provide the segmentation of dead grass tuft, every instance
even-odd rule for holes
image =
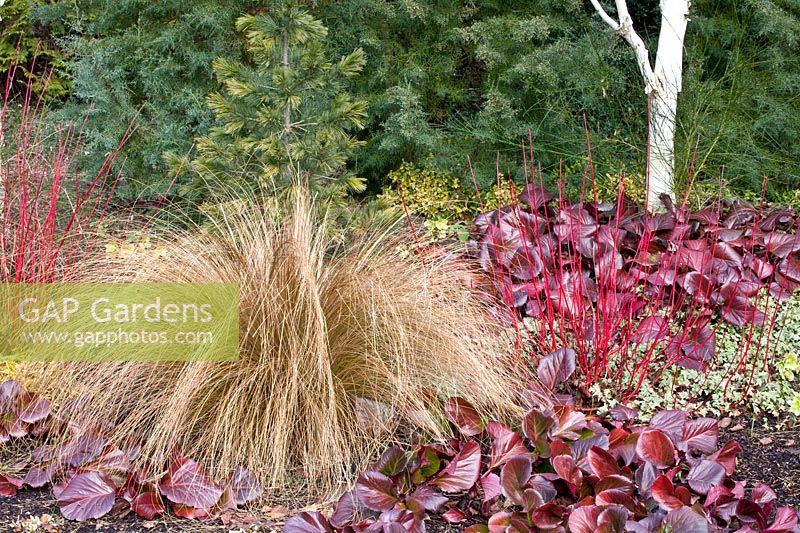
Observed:
[[[63,402],[85,391],[91,397],[82,414],[90,420],[113,423],[113,438],[120,443],[133,436],[145,439],[139,459],[159,465],[176,445],[220,476],[241,464],[257,472],[268,488],[279,489],[293,479],[307,479],[310,491],[324,490],[352,480],[354,474],[384,443],[401,417],[436,435],[443,428],[435,397],[459,394],[487,412],[514,414],[513,380],[504,375],[502,361],[506,356],[483,306],[467,294],[461,282],[466,267],[449,259],[429,257],[424,265],[398,247],[398,230],[385,229],[346,247],[336,246],[307,198],[298,193],[292,211],[277,222],[268,209],[250,203],[221,216],[212,226],[165,243],[167,255],[137,254],[122,261],[106,260],[91,269],[97,278],[109,281],[228,282],[240,284],[240,357],[237,361],[169,363],[55,363],[38,370],[38,385],[51,390],[56,402]],[[375,432],[376,421],[384,425],[385,431]]]

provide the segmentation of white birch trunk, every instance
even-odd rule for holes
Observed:
[[[659,91],[654,90],[650,95],[649,135],[648,140],[648,176],[646,204],[647,208],[651,210],[661,207],[660,196],[665,194],[674,199],[673,187],[674,183],[674,153],[675,117],[677,106],[677,95],[664,95]]]
[[[678,94],[681,90],[682,74],[683,45],[690,7],[690,0],[661,0],[660,5],[662,14],[655,69],[651,64],[646,46],[635,30],[625,0],[615,0],[618,21],[608,15],[598,0],[590,1],[603,20],[632,46],[645,84],[645,92],[649,95],[648,176],[646,208],[652,210],[660,206],[659,196],[666,194],[674,199],[673,190],[675,171],[674,143]]]

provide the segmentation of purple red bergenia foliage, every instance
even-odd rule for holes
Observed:
[[[470,250],[485,274],[482,283],[501,300],[496,309],[517,332],[518,355],[533,355],[535,364],[544,353],[567,346],[576,350],[579,385],[613,384],[623,402],[635,396],[646,376],[655,381],[660,373],[675,365],[700,370],[708,369],[714,358],[717,325],[724,321],[741,328],[746,341],[740,350],[741,364],[727,372],[750,373],[766,362],[770,351],[762,349],[761,335],[767,340],[775,327],[777,305],[769,315],[764,312],[768,295],[783,302],[800,286],[800,235],[796,233],[800,219],[792,210],[752,205],[742,201],[721,201],[695,212],[663,198],[665,211],[653,214],[632,207],[623,200],[622,190],[616,204],[593,201],[570,202],[562,194],[555,196],[538,183],[531,183],[508,206],[476,216],[477,235]],[[524,328],[525,319],[535,327]]]
[[[0,115],[0,215],[0,282],[48,282],[69,280],[69,268],[84,259],[91,251],[97,231],[108,208],[119,174],[112,174],[112,168],[120,150],[134,132],[132,127],[126,132],[115,151],[109,154],[99,171],[88,178],[80,175],[76,159],[83,151],[82,130],[52,128],[47,125],[42,97],[34,97],[33,80],[29,79],[21,94],[16,94],[13,84],[18,66],[12,64],[7,76]],[[15,105],[20,109],[12,115],[11,110]],[[15,129],[9,123],[19,121]]]
[[[745,483],[731,479],[740,447],[732,440],[718,448],[719,426],[713,418],[690,419],[685,411],[659,411],[646,425],[635,424],[636,412],[619,405],[603,417],[587,416],[571,405],[531,410],[523,417],[520,432],[495,421],[486,422],[473,407],[461,398],[452,398],[445,403],[445,414],[458,435],[445,444],[424,445],[410,452],[393,446],[370,468],[359,476],[355,489],[342,496],[329,516],[316,512],[304,512],[287,521],[285,533],[382,532],[425,532],[427,515],[434,514],[470,533],[522,533],[543,531],[580,533],[663,532],[800,532],[796,511],[775,505],[776,493],[762,483],[748,489]],[[570,374],[560,364],[572,357],[563,353],[556,354],[544,365],[542,377],[552,377],[557,385]]]
[[[124,449],[115,446],[98,433],[81,430],[75,422],[53,413],[50,403],[41,395],[28,392],[16,381],[0,383],[0,446],[14,439],[68,434],[68,438],[38,446],[32,453],[33,463],[21,477],[0,474],[0,497],[14,496],[23,486],[36,488],[50,485],[63,515],[70,520],[83,521],[107,515],[116,516],[131,511],[148,520],[166,513],[168,508],[177,516],[187,518],[204,518],[235,510],[243,505],[260,497],[262,490],[251,471],[241,468],[236,469],[231,478],[222,483],[214,482],[198,463],[177,453],[172,456],[164,473],[152,468],[135,468],[135,459],[140,447],[134,443]]]

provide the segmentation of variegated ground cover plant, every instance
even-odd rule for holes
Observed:
[[[427,518],[434,514],[470,533],[489,532],[525,533],[542,531],[583,533],[604,532],[798,532],[798,517],[794,510],[776,505],[776,493],[763,483],[750,487],[732,478],[740,446],[732,440],[718,447],[719,428],[716,420],[707,418],[691,419],[684,410],[660,411],[645,424],[635,424],[636,412],[620,405],[602,417],[586,415],[571,405],[558,405],[550,409],[532,409],[521,419],[518,430],[483,418],[463,399],[451,398],[445,405],[445,413],[456,432],[450,442],[425,445],[411,451],[392,446],[370,469],[360,475],[354,490],[343,495],[330,515],[307,511],[290,519],[283,530],[288,533],[331,532],[425,532]],[[575,368],[574,351],[563,350],[544,356],[537,369],[541,381],[555,386],[568,379]]]
[[[49,485],[64,517],[71,520],[83,521],[108,515],[115,516],[130,511],[149,521],[170,511],[177,516],[187,518],[204,518],[229,510],[233,510],[259,497],[262,491],[251,472],[239,467],[228,480],[215,482],[197,462],[175,450],[162,471],[155,465],[138,468],[134,466],[138,447],[134,441],[124,449],[112,444],[100,433],[81,430],[75,420],[69,420],[70,406],[65,406],[62,414],[56,414],[47,400],[40,395],[26,391],[19,383],[9,380],[0,384],[0,447],[13,440],[20,441],[27,438],[68,435],[37,446],[32,453],[32,462],[19,477],[0,473],[0,497],[13,497],[19,489],[43,487]]]

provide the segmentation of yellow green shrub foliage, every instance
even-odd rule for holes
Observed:
[[[400,205],[402,199],[410,211],[430,219],[458,220],[464,218],[471,213],[469,202],[469,195],[458,177],[430,169],[419,168],[412,163],[404,162],[400,167],[388,174],[389,184],[381,194],[381,200],[390,205]]]
[[[523,190],[522,186],[510,182],[501,175],[498,175],[498,180],[496,184],[482,193],[483,206],[486,211],[490,211],[507,205],[511,205],[516,200]],[[480,205],[474,205],[475,215],[480,211]],[[515,189],[512,194],[512,184]]]
[[[638,204],[643,205],[646,197],[646,176],[639,174],[631,174],[623,172],[617,172],[615,173],[607,173],[603,176],[596,176],[596,185],[598,199],[608,201],[613,201],[617,199],[619,192],[620,185],[622,186],[624,194],[627,198]],[[587,192],[587,197],[591,194]]]

